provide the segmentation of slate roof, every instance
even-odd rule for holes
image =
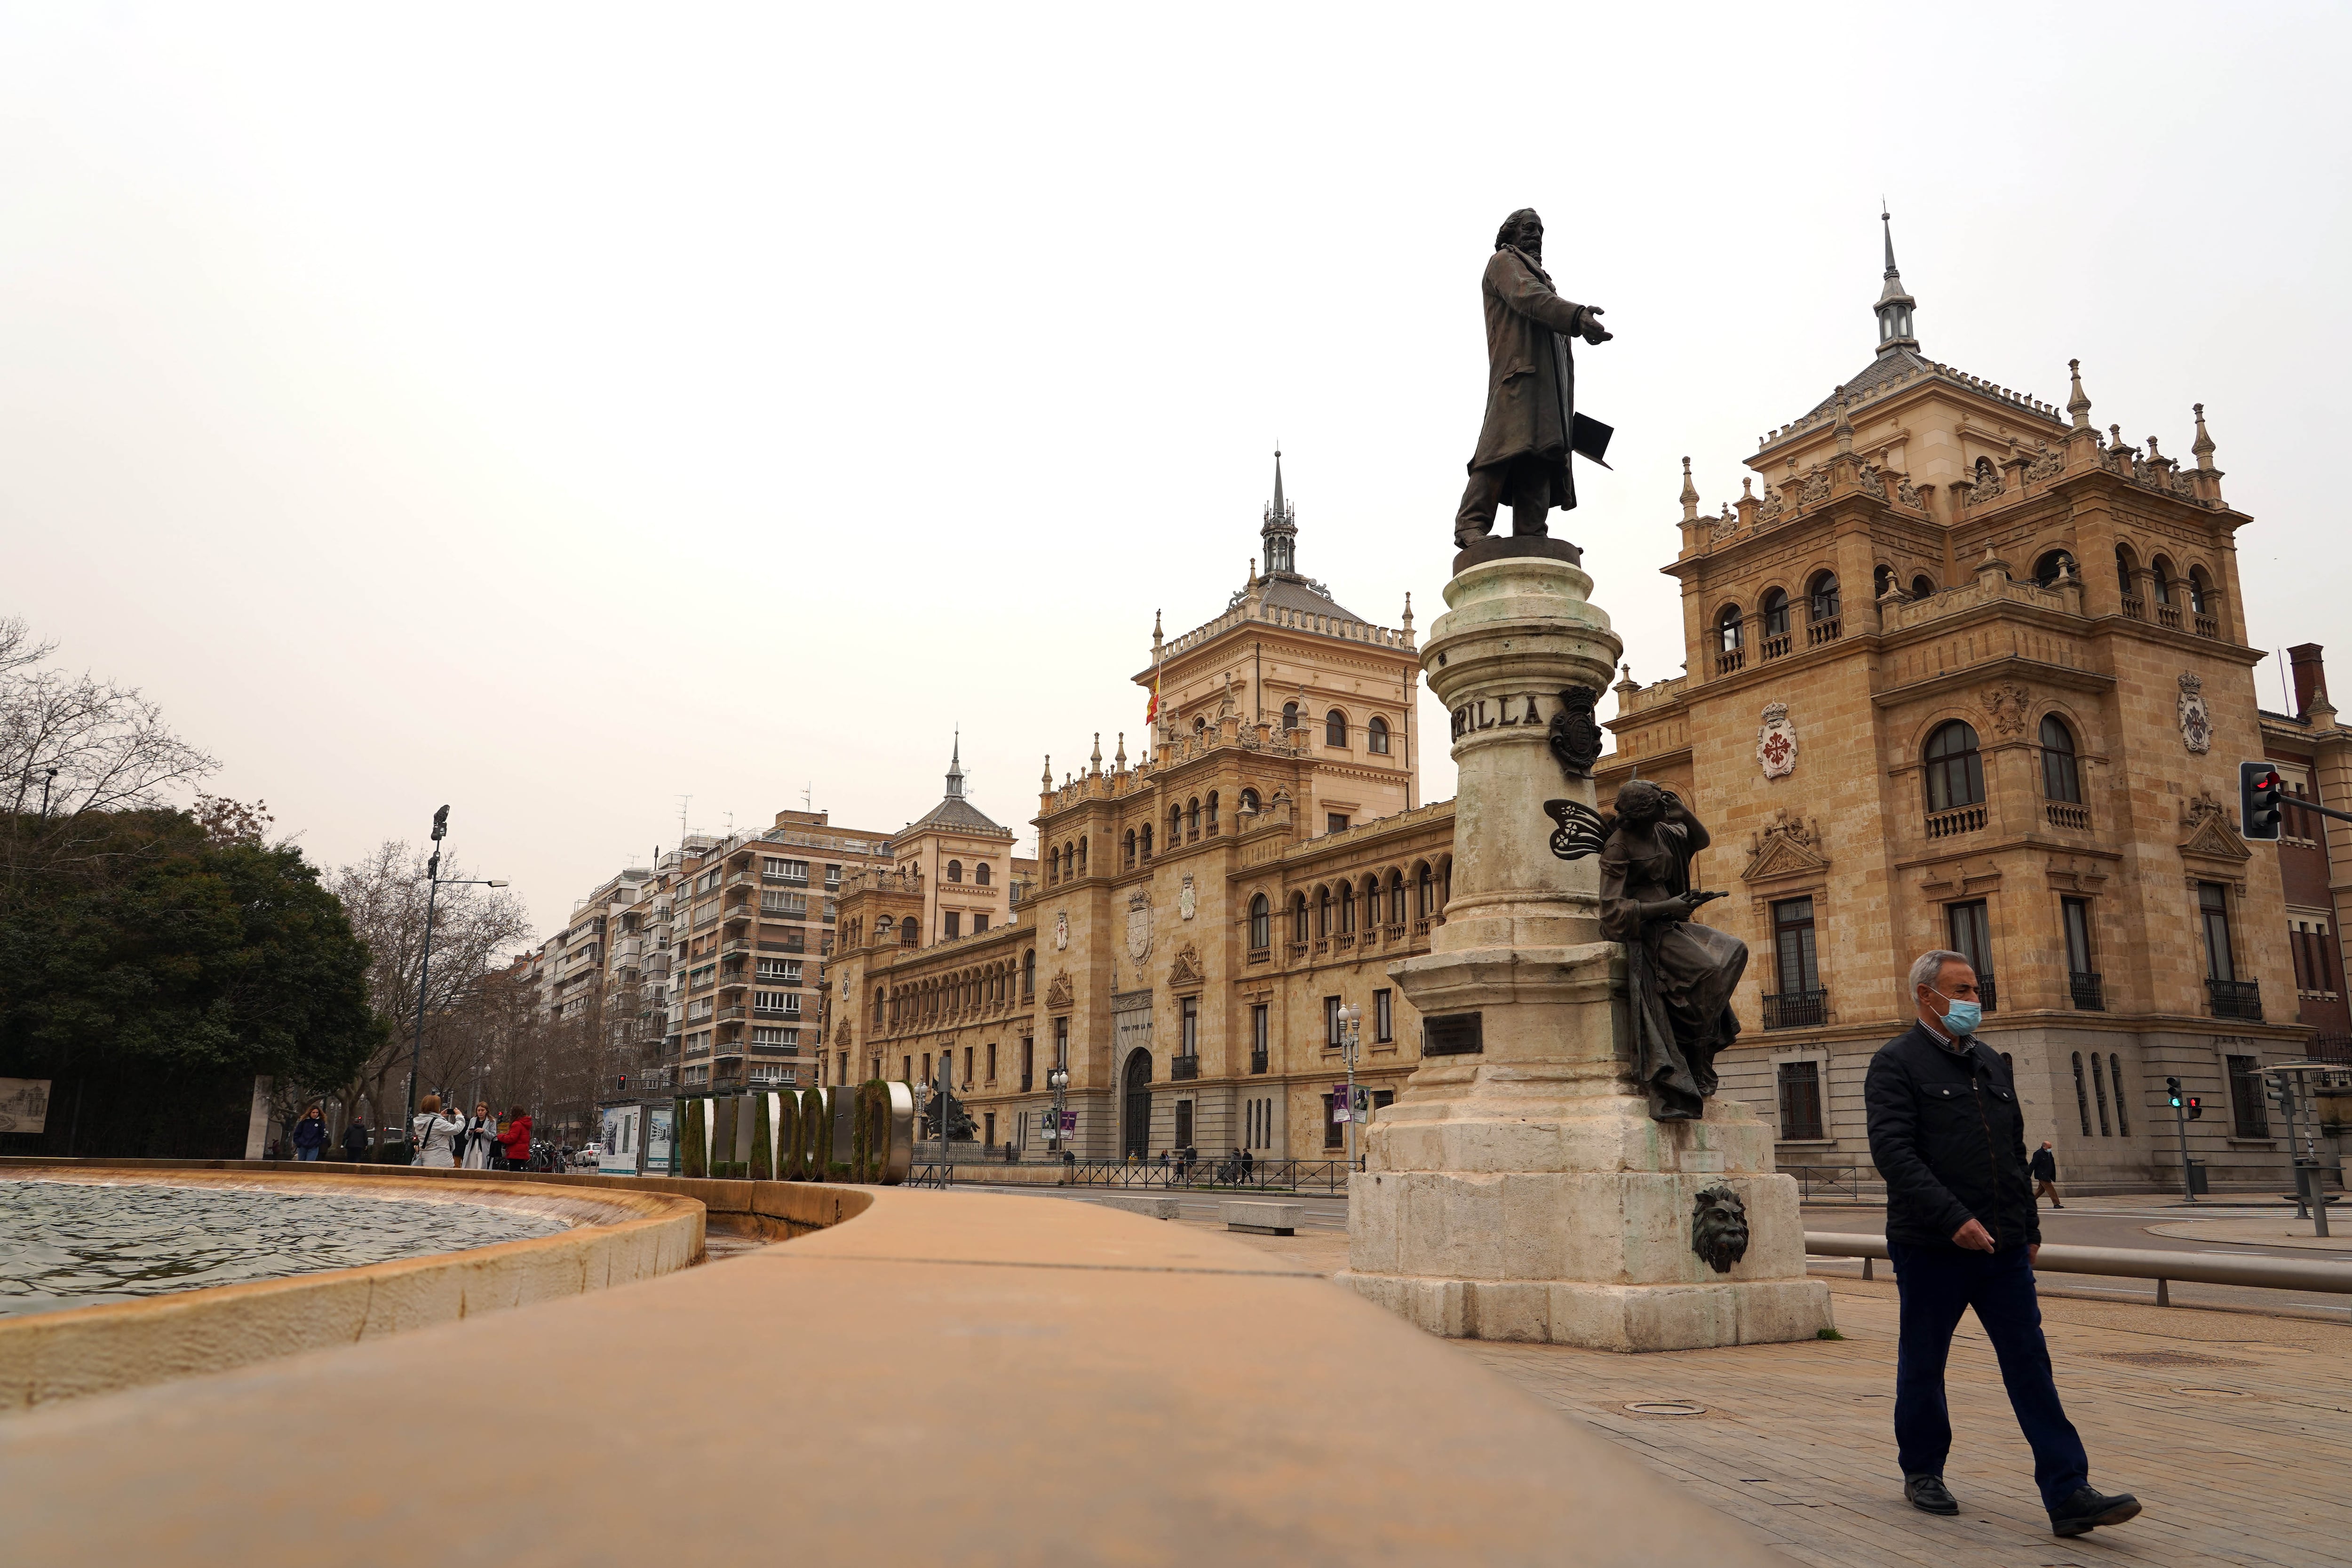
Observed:
[[[1013,837],[1011,831],[985,816],[967,800],[958,796],[949,796],[903,831],[912,833],[932,828],[951,831],[998,834],[1009,838]]]

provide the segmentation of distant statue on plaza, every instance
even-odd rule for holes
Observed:
[[[1541,263],[1543,226],[1534,209],[1523,207],[1504,221],[1485,270],[1482,288],[1489,360],[1489,384],[1485,417],[1454,528],[1457,549],[1489,535],[1500,505],[1510,505],[1514,536],[1546,536],[1550,509],[1572,510],[1577,505],[1570,459],[1571,450],[1601,461],[1611,428],[1575,413],[1571,337],[1597,345],[1613,335],[1600,324],[1601,307],[1574,304],[1559,297]]]
[[[1607,935],[1627,946],[1630,1005],[1639,1069],[1655,1121],[1703,1118],[1705,1099],[1717,1091],[1716,1057],[1734,1044],[1739,1026],[1729,1004],[1748,962],[1748,948],[1738,938],[1691,920],[1697,908],[1724,893],[1694,891],[1689,872],[1692,858],[1711,842],[1708,833],[1676,795],[1654,783],[1635,779],[1618,791],[1613,816],[1604,824],[1601,852],[1601,918]]]

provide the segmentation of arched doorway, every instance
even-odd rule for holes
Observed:
[[[1151,1108],[1151,1058],[1149,1051],[1138,1050],[1130,1056],[1124,1076],[1122,1137],[1122,1155],[1140,1160],[1148,1158]]]

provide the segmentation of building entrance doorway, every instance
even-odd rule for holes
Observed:
[[[1137,1051],[1130,1056],[1124,1076],[1124,1112],[1122,1121],[1122,1155],[1139,1160],[1148,1159],[1151,1101],[1150,1092],[1151,1058],[1148,1051]]]

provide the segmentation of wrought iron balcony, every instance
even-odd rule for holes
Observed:
[[[2074,1006],[2078,1010],[2105,1011],[2102,975],[2095,972],[2072,971],[2070,974],[2070,992]]]
[[[1821,1026],[1828,1021],[1829,1010],[1825,988],[1777,994],[1768,994],[1763,997],[1763,1028],[1769,1030]]]
[[[1990,972],[1982,972],[1978,974],[1979,999],[1983,1012],[1990,1013],[1997,1011],[1997,987],[1994,974]]]
[[[1197,1079],[1199,1076],[1199,1058],[1197,1054],[1174,1056],[1171,1062],[1171,1080],[1187,1080]]]
[[[1268,1052],[1263,1049],[1258,1049],[1252,1052],[1250,1059],[1250,1072],[1255,1075],[1262,1075],[1266,1073],[1269,1068]]]
[[[2258,982],[2208,979],[2211,1016],[2216,1017],[2259,1022],[2263,1018]]]

